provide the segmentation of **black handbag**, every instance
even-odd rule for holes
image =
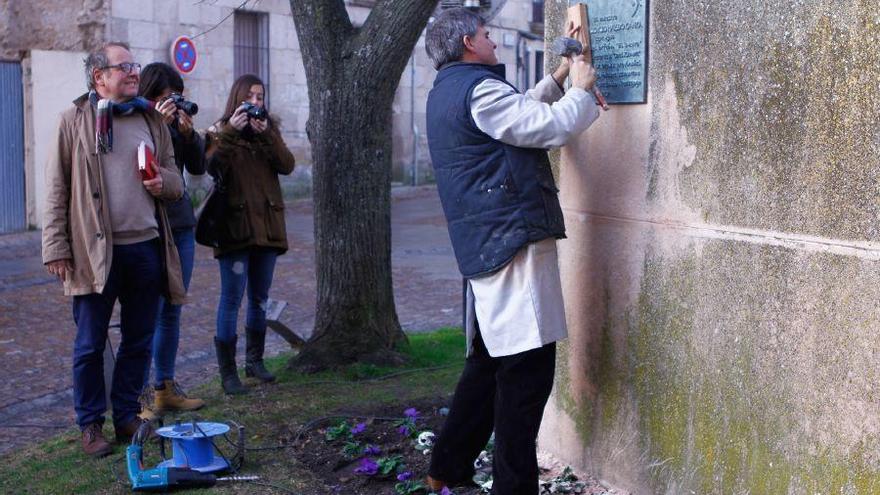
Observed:
[[[226,192],[222,177],[219,173],[212,174],[213,182],[213,186],[202,204],[195,210],[195,214],[197,221],[195,232],[195,239],[197,243],[208,247],[219,248],[221,241],[221,235],[224,227],[223,222],[225,218],[225,212],[227,201]]]

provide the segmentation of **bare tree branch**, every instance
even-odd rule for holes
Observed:
[[[352,24],[345,7],[344,0],[291,0],[290,5],[304,59],[325,61],[332,64],[328,58],[334,56],[339,57],[342,53],[342,48],[354,31]],[[312,53],[312,49],[319,52]]]
[[[356,57],[366,70],[364,80],[368,81],[372,79],[385,77],[389,74],[400,74],[409,57],[390,56],[399,52],[411,53],[422,31],[411,28],[415,25],[424,26],[439,0],[380,0],[367,18],[354,43]]]
[[[193,39],[200,37],[214,30],[224,23],[227,20],[234,15],[236,11],[244,8],[252,0],[245,0],[235,8],[232,9],[230,13],[210,28],[199,33],[191,37]],[[261,1],[259,0],[254,0],[254,7]]]
[[[307,78],[307,85],[311,107],[322,99],[322,89],[319,82],[338,77],[344,62],[346,48],[355,31],[347,12],[343,0],[290,0],[291,12],[295,24]]]

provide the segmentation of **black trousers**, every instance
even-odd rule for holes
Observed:
[[[536,441],[544,409],[552,388],[554,378],[556,348],[555,343],[514,355],[494,358],[489,356],[478,329],[474,339],[472,355],[467,358],[465,367],[456,388],[449,414],[433,449],[429,473],[433,478],[455,485],[469,480],[474,474],[473,462],[485,446],[494,428],[495,434],[495,448],[493,466],[493,495],[535,495],[538,491],[538,469],[536,455]]]

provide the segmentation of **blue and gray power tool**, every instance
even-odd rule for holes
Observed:
[[[128,472],[133,491],[154,491],[161,492],[181,488],[212,487],[217,481],[217,477],[210,473],[203,473],[188,468],[160,467],[144,470],[142,462],[142,447],[137,445],[130,445],[126,451]]]
[[[143,464],[143,446],[150,433],[151,423],[144,423],[133,436],[131,444],[126,450],[126,462],[129,479],[134,492],[166,492],[178,489],[211,487],[219,481],[252,481],[258,479],[257,477],[241,476],[218,477],[210,472],[204,472],[188,467],[171,465],[171,461],[166,461],[153,468],[145,470]],[[198,428],[194,421],[193,427]]]

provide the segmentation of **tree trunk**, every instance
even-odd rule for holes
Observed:
[[[299,39],[309,88],[310,110],[307,131],[312,150],[317,282],[317,305],[313,337],[290,366],[307,371],[315,371],[356,361],[391,363],[400,361],[393,349],[407,340],[396,315],[392,288],[390,207],[392,102],[399,79],[415,43],[438,0],[379,0],[362,28],[352,27],[342,0],[291,0],[291,8]]]

